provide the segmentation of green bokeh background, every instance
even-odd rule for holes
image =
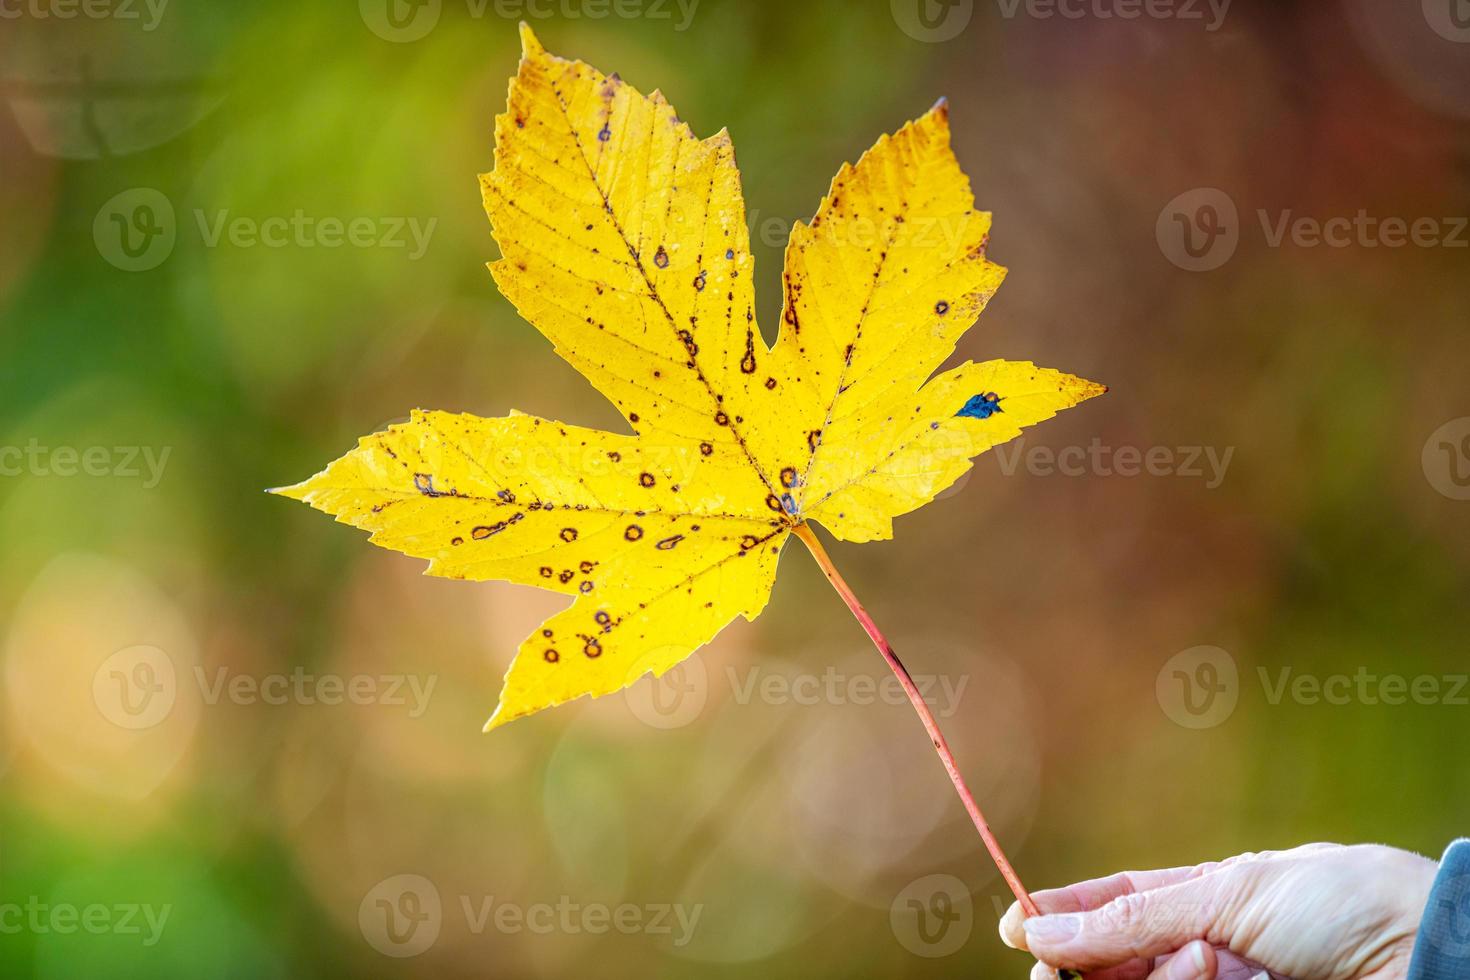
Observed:
[[[412,41],[383,36],[383,5],[171,2],[159,16],[58,17],[65,4],[30,2],[0,25],[0,447],[140,447],[164,462],[159,474],[59,475],[49,463],[0,476],[0,974],[7,976],[714,977],[1021,976],[1031,963],[993,935],[1007,897],[907,707],[853,696],[744,696],[750,679],[884,677],[882,663],[803,551],[791,549],[767,613],[722,635],[671,688],[577,704],[481,736],[515,644],[560,601],[516,586],[447,582],[263,488],[296,481],[412,408],[531,413],[616,428],[616,414],[497,293],[483,263],[497,254],[477,193],[525,17],[548,47],[667,94],[699,134],[728,126],[740,154],[768,337],[779,317],[781,247],[790,221],[810,215],[838,165],[947,94],[959,157],[996,224],[990,251],[1012,274],[957,357],[1022,357],[1108,382],[1112,393],[1029,433],[1016,468],[988,455],[953,493],[897,523],[896,541],[832,553],[916,674],[941,677],[959,694],[938,706],[959,758],[1024,878],[1032,887],[1315,840],[1380,841],[1433,854],[1470,825],[1466,748],[1470,562],[1469,446],[1437,433],[1470,413],[1470,234],[1434,247],[1272,245],[1262,223],[1292,217],[1434,218],[1445,235],[1470,211],[1470,44],[1440,34],[1420,2],[1233,3],[1223,18],[1104,16],[1128,5],[1049,6],[917,0],[956,34],[926,40],[913,2],[437,3],[398,11],[438,19]],[[424,706],[204,698],[201,676],[404,677],[433,689]],[[261,219],[309,217],[418,224],[427,247],[210,244],[219,217]],[[1155,229],[1170,202],[1194,188],[1219,188],[1237,207],[1238,248],[1210,272],[1176,268]],[[502,927],[479,913],[491,904],[699,908],[694,933]],[[373,945],[374,888],[406,873],[430,880],[442,901],[438,938],[415,956],[386,957]],[[1232,453],[1223,476],[1048,473],[1036,450],[1090,446]],[[176,703],[154,726],[127,729],[104,712],[111,656],[156,646],[176,671]],[[117,268],[106,203],[140,187],[168,199],[176,243],[151,270]],[[1436,704],[1272,696],[1282,671],[1319,680],[1359,673],[1440,679]],[[26,905],[167,908],[159,936],[14,925]],[[1204,727],[1190,727],[1170,658],[1203,645],[1221,649],[1237,675]],[[971,897],[945,949],[915,941],[907,900],[931,875],[951,875]]]

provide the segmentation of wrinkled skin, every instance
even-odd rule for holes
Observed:
[[[1249,980],[1263,971],[1297,980],[1397,980],[1406,976],[1419,923],[1438,865],[1433,861],[1401,850],[1375,845],[1312,844],[1282,852],[1252,853],[1192,867],[1123,873],[1033,895],[1043,915],[1024,922],[1020,907],[1013,905],[999,925],[1004,942],[1038,957],[1033,979],[1056,978],[1055,968],[1081,969],[1089,980]]]

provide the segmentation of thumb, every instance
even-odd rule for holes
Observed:
[[[1028,949],[1036,958],[1054,966],[1093,971],[1139,959],[1147,960],[1180,949],[1193,940],[1226,936],[1233,930],[1230,919],[1249,900],[1255,880],[1253,875],[1221,871],[1164,887],[1120,896],[1093,911],[1033,917],[1023,923]]]
[[[1197,940],[1163,960],[1148,977],[1148,980],[1215,980],[1218,974],[1219,964],[1216,952],[1207,942]]]

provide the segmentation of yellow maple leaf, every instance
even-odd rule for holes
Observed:
[[[634,436],[608,433],[518,414],[496,419],[425,411],[372,436],[308,481],[280,491],[368,531],[377,545],[429,560],[428,573],[467,580],[500,579],[568,593],[575,600],[521,643],[488,728],[583,695],[601,696],[672,668],[738,616],[753,619],[767,603],[782,547],[792,533],[802,537],[876,639],[882,639],[830,565],[806,522],[819,522],[840,540],[890,538],[893,517],[923,506],[967,470],[975,456],[1105,388],[1028,362],[967,363],[934,376],[999,285],[1005,271],[985,257],[990,226],[950,148],[947,107],[941,103],[840,170],[812,222],[795,226],[786,252],[784,316],[776,343],[768,346],[754,320],[752,263],[738,169],[727,132],[699,140],[658,92],[645,96],[618,77],[548,54],[523,25],[523,57],[496,127],[495,167],[480,179],[484,200],[503,258],[489,266],[503,294],[626,417]]]

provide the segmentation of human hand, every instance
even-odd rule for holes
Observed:
[[[999,925],[1003,941],[1038,957],[1034,980],[1055,977],[1054,968],[1073,968],[1101,980],[1247,980],[1263,970],[1297,980],[1401,980],[1407,973],[1418,927],[1437,869],[1436,862],[1405,851],[1374,845],[1309,844],[1289,851],[1248,854],[1192,867],[1124,873],[1032,895],[1043,915],[1026,920],[1018,905],[1011,906]]]

